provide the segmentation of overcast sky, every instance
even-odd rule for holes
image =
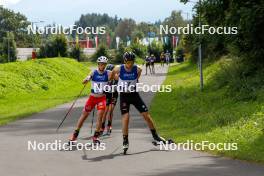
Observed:
[[[95,12],[96,13],[106,13],[111,16],[117,15],[118,17],[125,18],[132,18],[138,22],[142,21],[149,22],[154,22],[160,19],[162,20],[170,15],[172,10],[181,10],[184,12],[183,15],[186,19],[188,13],[192,14],[192,8],[194,4],[190,3],[186,4],[180,3],[179,0],[42,0],[0,0],[0,4],[3,4],[4,6],[17,12],[20,12],[25,15],[31,21],[45,21],[46,24],[50,24],[54,22],[58,24],[67,25],[72,25],[75,21],[79,19],[80,15],[83,14]]]

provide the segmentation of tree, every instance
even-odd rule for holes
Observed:
[[[6,37],[7,32],[13,32],[14,38],[17,44],[22,47],[27,47],[31,45],[32,44],[32,40],[30,36],[28,35],[27,34],[27,27],[30,23],[25,16],[19,13],[15,13],[15,12],[8,9],[4,8],[0,6],[0,43],[3,42],[3,38]]]
[[[120,42],[119,47],[116,51],[115,49],[116,55],[115,53],[116,56],[114,62],[116,63],[120,63],[118,64],[123,63],[123,54],[125,53],[126,49],[123,43],[124,42]]]
[[[214,59],[218,55],[223,55],[229,53],[235,55],[244,60],[249,60],[251,61],[264,63],[263,54],[264,56],[264,35],[262,34],[264,23],[264,4],[260,1],[248,1],[226,0],[221,0],[217,1],[213,0],[203,0],[201,4],[197,3],[195,6],[196,13],[194,16],[194,25],[197,26],[199,18],[199,12],[201,16],[202,24],[206,24],[212,26],[238,27],[238,34],[234,35],[202,35],[203,50],[203,55],[209,59]],[[189,40],[190,48],[193,55],[198,55],[195,54],[197,46],[197,41],[199,41],[199,36],[192,35],[194,36],[188,36]],[[185,3],[189,0],[180,0]]]
[[[17,57],[16,56],[16,43],[14,39],[14,34],[12,32],[8,32],[7,35],[7,37],[4,37],[3,42],[3,54],[1,62],[12,62],[16,61]]]
[[[132,36],[131,35],[134,30],[136,26],[136,22],[132,19],[125,19],[121,21],[120,21],[117,26],[115,32],[116,32],[116,36],[118,36],[124,41],[126,41],[128,36]]]

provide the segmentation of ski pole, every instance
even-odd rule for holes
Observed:
[[[79,94],[69,109],[64,117],[59,125],[56,130],[57,133],[59,129],[60,128],[67,117],[70,113],[74,106],[76,102],[79,98],[81,95],[87,84],[85,84],[81,90]]]

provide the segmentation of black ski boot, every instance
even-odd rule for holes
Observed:
[[[163,137],[157,136],[153,137],[154,141],[151,143],[154,143],[152,144],[156,146],[161,144],[165,144],[166,142],[166,141]]]
[[[128,151],[129,145],[128,136],[126,135],[124,135],[123,138],[123,154],[126,155],[127,153],[127,149]]]
[[[162,137],[160,137],[157,133],[155,129],[151,129],[151,131],[154,141],[152,142],[154,146],[155,145],[156,146],[162,144],[162,143],[165,144],[166,142],[166,140]]]

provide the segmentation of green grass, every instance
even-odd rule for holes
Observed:
[[[204,71],[205,81],[205,89],[201,93],[199,89],[199,74],[197,70],[197,66],[189,63],[185,63],[170,67],[169,72],[164,84],[171,84],[173,89],[171,93],[157,93],[151,105],[151,112],[161,134],[168,138],[172,138],[177,142],[185,142],[192,139],[195,142],[208,141],[214,143],[230,143],[234,142],[238,143],[238,151],[215,151],[204,150],[214,154],[245,160],[264,163],[264,88],[255,89],[257,97],[255,100],[239,101],[227,93],[228,86],[218,87],[215,77],[221,70],[220,66],[222,61],[212,64],[207,64]]]
[[[66,58],[54,58],[50,59],[41,59],[34,61],[19,62],[3,64],[0,65],[0,126],[14,120],[30,114],[35,113],[65,102],[73,100],[79,93],[82,87],[81,81],[89,72],[89,67],[92,63],[79,63],[72,59]],[[83,95],[87,94],[87,87],[83,94]]]

